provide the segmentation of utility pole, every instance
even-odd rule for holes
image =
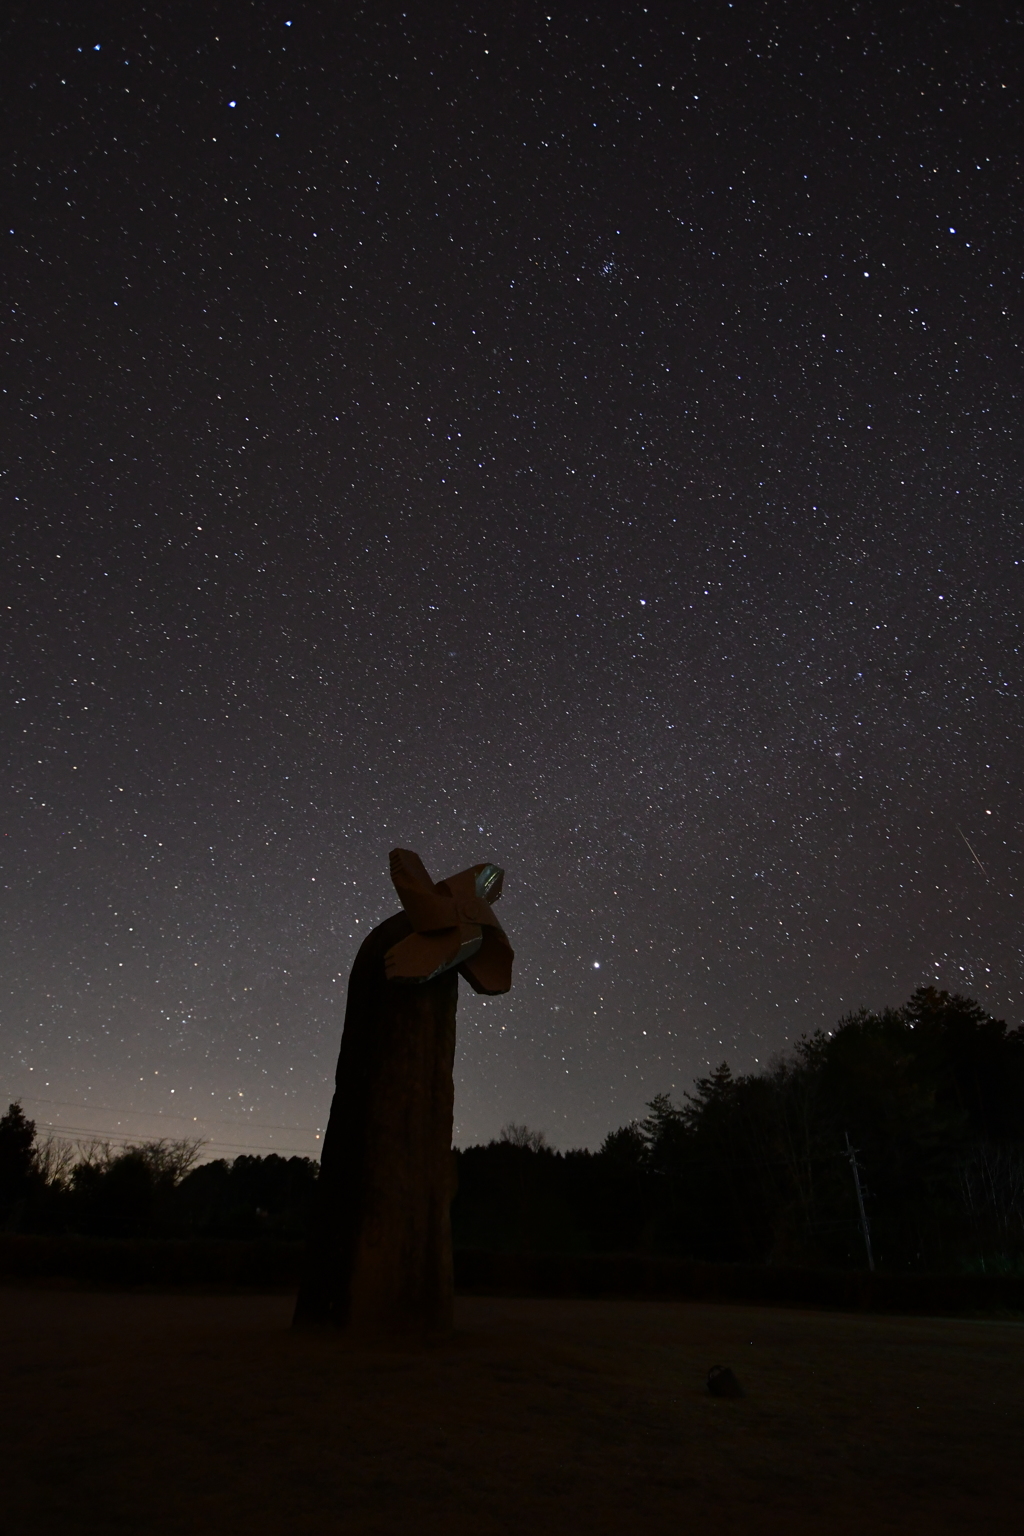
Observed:
[[[869,1271],[873,1273],[875,1268],[871,1243],[869,1226],[864,1203],[859,1167],[857,1161],[856,1152],[851,1143],[848,1132],[845,1132],[846,1156],[850,1164],[855,1186],[860,1217],[860,1222],[865,1244]]]

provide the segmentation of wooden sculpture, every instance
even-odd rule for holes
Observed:
[[[385,954],[385,972],[390,981],[423,983],[456,966],[477,992],[493,995],[510,990],[513,952],[490,907],[501,895],[504,872],[494,864],[480,864],[434,885],[417,854],[404,850],[394,850],[390,856],[391,878],[414,931]]]
[[[434,884],[416,853],[396,849],[390,856],[391,875],[404,910],[379,925],[362,943],[352,968],[333,1102],[325,1135],[305,1267],[294,1319],[296,1326],[331,1324],[364,1335],[393,1336],[447,1332],[452,1326],[453,1287],[449,1207],[454,1191],[454,1162],[451,1151],[456,1005],[460,973],[476,991],[493,995],[510,989],[513,952],[490,907],[500,896],[504,872],[492,864],[479,865]]]

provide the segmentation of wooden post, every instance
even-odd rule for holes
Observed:
[[[385,953],[414,930],[404,911],[380,924],[363,942],[352,968],[334,1096],[324,1142],[304,1275],[294,1316],[294,1326],[333,1325],[367,1337],[448,1333],[452,1327],[453,1279],[449,1207],[456,1186],[452,1148],[453,1083],[458,971],[452,968],[423,983],[406,985],[385,979]]]

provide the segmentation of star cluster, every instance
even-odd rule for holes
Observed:
[[[5,697],[3,1092],[66,1133],[204,1135],[213,1150],[314,1149],[327,1112],[348,969],[360,937],[394,908],[386,852],[413,847],[438,877],[485,858],[507,868],[502,916],[519,956],[511,995],[461,1001],[455,1134],[470,1142],[512,1119],[543,1127],[556,1145],[589,1144],[723,1058],[745,1071],[850,1009],[898,1003],[924,980],[962,991],[1020,1023],[1021,216],[1021,8],[777,6],[276,6],[261,3],[24,10],[8,31],[3,434]]]

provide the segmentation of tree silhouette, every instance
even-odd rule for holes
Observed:
[[[34,1146],[35,1142],[35,1123],[27,1119],[19,1102],[13,1102],[0,1120],[0,1225],[10,1225],[30,1191],[36,1169]]]

